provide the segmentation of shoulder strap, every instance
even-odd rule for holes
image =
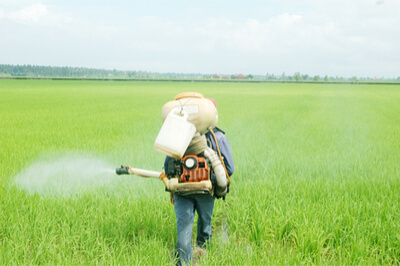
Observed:
[[[220,132],[224,134],[225,136],[225,132],[219,128],[217,127],[215,127],[211,130],[215,133],[216,132]]]

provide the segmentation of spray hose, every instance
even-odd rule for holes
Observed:
[[[162,179],[164,173],[162,172],[153,171],[135,168],[128,166],[121,165],[120,167],[116,168],[116,174],[121,175],[136,175],[140,177],[147,178],[151,177],[152,178],[158,178]]]
[[[210,127],[209,130],[213,136],[214,140],[216,144],[217,149],[219,157],[224,169],[229,182],[229,186],[231,183],[230,177],[229,175],[226,168],[224,161],[222,157],[218,143],[215,135],[212,129]]]

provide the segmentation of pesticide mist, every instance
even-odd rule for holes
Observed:
[[[90,191],[107,187],[112,181],[115,173],[112,165],[101,159],[85,156],[71,155],[49,159],[42,159],[34,163],[19,173],[11,183],[31,194],[37,194],[45,196],[64,196],[68,197]]]

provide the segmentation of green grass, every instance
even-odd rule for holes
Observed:
[[[226,131],[233,149],[236,171],[232,178],[231,192],[225,202],[217,200],[213,217],[213,241],[206,257],[201,258],[200,265],[316,264],[400,264],[400,85],[265,84],[239,83],[121,82],[87,81],[0,80],[0,264],[139,264],[164,265],[173,263],[171,256],[176,240],[175,213],[161,182],[132,176],[115,178],[112,185],[81,193],[73,197],[64,197],[33,195],[10,185],[16,175],[37,161],[50,161],[57,157],[72,154],[83,154],[105,160],[111,164],[128,164],[134,167],[162,171],[164,156],[153,148],[153,144],[161,125],[161,107],[178,93],[185,91],[197,91],[216,100],[219,112],[219,126]]]

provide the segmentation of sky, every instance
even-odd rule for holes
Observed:
[[[400,0],[251,0],[245,1],[229,0],[171,0],[167,1],[155,0],[107,0],[0,0],[0,64],[63,66],[142,71],[215,74],[243,74],[264,75],[268,73],[278,75],[292,75],[296,72],[312,75],[350,77],[377,77],[396,78],[400,76]]]

